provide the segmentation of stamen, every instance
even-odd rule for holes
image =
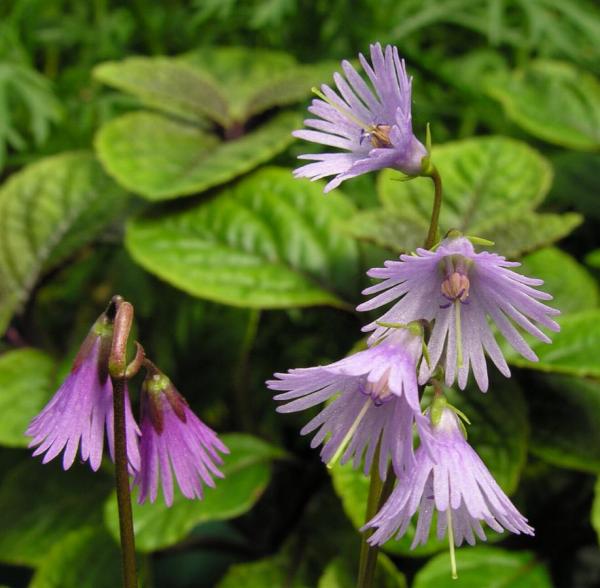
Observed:
[[[351,439],[367,411],[372,401],[370,396],[366,401],[362,408],[343,439],[335,453],[326,465],[328,469],[332,469],[335,465],[346,448]]]
[[[447,530],[449,545],[451,568],[451,575],[454,580],[458,579],[455,549],[452,518],[450,505],[449,503],[446,511],[447,519]]]
[[[458,368],[461,368],[463,364],[462,336],[461,319],[461,308],[459,300],[457,299],[454,304],[455,314],[455,335],[456,339],[457,359],[457,364]]]

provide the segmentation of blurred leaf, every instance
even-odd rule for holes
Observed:
[[[0,488],[0,510],[3,514],[2,529],[0,536],[0,560],[11,564],[36,566],[42,562],[51,548],[73,531],[100,524],[102,520],[101,504],[110,490],[111,482],[99,472],[93,473],[86,467],[76,466],[65,472],[56,461],[44,466],[32,458],[13,469],[4,476]]]
[[[600,268],[600,248],[589,253],[586,257],[586,263],[593,267]]]
[[[600,346],[600,310],[593,309],[568,315],[561,318],[560,322],[561,330],[557,333],[552,333],[552,344],[550,345],[533,338],[528,339],[530,345],[539,358],[539,362],[530,362],[511,350],[506,358],[514,365],[546,372],[564,374],[585,377],[600,377],[600,357],[598,353]]]
[[[357,579],[356,573],[353,573],[351,568],[347,561],[340,557],[335,559],[328,565],[319,581],[318,588],[355,588]],[[380,553],[377,560],[377,568],[375,573],[374,584],[378,588],[406,588],[407,585],[404,576],[398,570],[392,561],[385,554]],[[354,562],[355,572],[358,570],[358,561]]]
[[[190,65],[167,58],[131,57],[119,62],[108,62],[98,65],[92,72],[96,79],[120,90],[136,96],[147,106],[197,122],[202,122],[208,117],[224,126],[228,123],[227,101],[216,84]]]
[[[26,447],[31,439],[25,436],[26,429],[31,419],[39,413],[49,399],[53,391],[54,362],[50,357],[38,350],[25,348],[10,351],[0,356],[0,444],[11,447]]]
[[[194,126],[151,112],[134,112],[115,119],[102,127],[96,136],[95,145],[100,159],[108,172],[127,188],[151,200],[162,200],[195,194],[224,183],[257,167],[285,149],[293,139],[291,132],[298,124],[297,115],[290,113],[282,113],[255,130],[237,139],[224,142]]]
[[[349,293],[357,290],[357,248],[352,240],[335,230],[335,221],[349,217],[354,208],[339,191],[324,198],[320,185],[294,180],[287,170],[271,168],[259,171],[207,202],[198,203],[180,212],[142,217],[130,223],[127,230],[126,245],[133,258],[149,271],[192,295],[227,304],[256,308],[278,308],[326,304],[343,307],[345,303],[332,291]]]
[[[71,533],[63,540],[57,543],[50,549],[33,576],[28,588],[113,588],[120,585],[122,581],[120,549],[117,544],[104,528],[87,528]]]
[[[440,217],[441,234],[452,228],[458,229],[468,234],[479,235],[490,227],[504,225],[518,214],[525,215],[543,200],[551,184],[552,172],[550,165],[540,154],[521,142],[509,138],[492,136],[471,139],[449,143],[433,148],[432,159],[439,171],[443,180],[444,199]],[[408,181],[398,181],[398,173],[391,170],[384,170],[378,177],[378,192],[385,210],[395,212],[400,217],[419,218],[428,226],[433,198],[433,187],[429,178],[418,178]]]
[[[26,300],[31,290],[42,273],[66,258],[86,243],[94,239],[110,220],[119,215],[126,201],[126,194],[108,178],[90,153],[79,152],[58,155],[38,161],[12,176],[0,189],[0,310],[0,333],[4,331],[11,316]]]
[[[594,493],[594,499],[592,507],[591,520],[593,526],[597,534],[598,538],[598,542],[600,543],[600,478],[599,476],[595,484]]]
[[[490,386],[490,394],[483,394],[472,386],[461,392],[449,391],[449,400],[466,414],[473,424],[468,427],[469,442],[481,457],[497,481],[509,495],[517,489],[521,472],[525,464],[527,451],[528,426],[526,405],[521,391],[514,382],[499,379]],[[336,493],[340,496],[344,510],[354,525],[358,529],[364,525],[369,484],[369,478],[360,471],[353,470],[350,463],[330,469],[332,480]],[[387,542],[383,548],[386,552],[408,556],[422,556],[431,554],[447,547],[447,540],[438,540],[432,535],[427,543],[410,550],[416,527],[411,523],[405,536],[398,541],[393,539]],[[493,530],[487,530],[489,540],[499,537]]]
[[[560,249],[551,247],[542,249],[523,258],[522,267],[517,270],[523,274],[544,280],[544,284],[540,289],[552,294],[554,298],[550,305],[561,310],[560,322],[563,316],[597,307],[600,300],[600,290],[594,277],[574,258]]]
[[[459,580],[461,588],[476,588],[496,586],[506,588],[552,588],[552,583],[546,567],[541,563],[536,561],[534,554],[526,551],[513,552],[497,548],[479,546],[474,548],[466,547],[458,550],[456,554]],[[457,585],[456,581],[451,578],[449,555],[445,553],[437,556],[428,562],[416,575],[412,588],[444,588]]]
[[[133,504],[134,529],[136,536],[136,548],[141,552],[148,552],[168,547],[182,540],[197,525],[204,522],[234,518],[248,511],[260,497],[268,484],[271,473],[270,461],[283,456],[283,451],[259,439],[247,435],[231,433],[220,436],[230,451],[229,455],[224,456],[224,464],[220,469],[225,474],[225,479],[216,479],[216,489],[204,487],[205,495],[202,500],[188,500],[176,490],[174,503],[170,508],[165,505],[160,493],[156,503]],[[105,521],[112,535],[118,540],[119,528],[117,508],[115,496],[111,495],[104,505]]]
[[[596,473],[600,472],[600,382],[571,377],[554,375],[540,377],[541,385],[529,387],[527,395],[532,424],[531,431],[531,451],[542,459],[558,466]]]
[[[487,88],[488,93],[502,104],[508,117],[518,125],[533,135],[554,144],[581,150],[597,150],[600,146],[600,84],[594,76],[567,63],[540,60],[531,62],[526,68],[515,71],[510,77],[502,76],[493,82],[489,80]]]

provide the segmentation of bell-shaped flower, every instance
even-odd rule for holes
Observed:
[[[152,503],[156,500],[160,481],[166,506],[172,506],[174,493],[173,472],[182,494],[190,499],[203,497],[202,483],[211,487],[215,486],[213,475],[222,479],[223,475],[217,466],[223,463],[218,452],[229,453],[228,449],[219,439],[216,433],[202,422],[192,411],[185,400],[174,387],[168,378],[146,359],[148,374],[142,386],[141,407],[141,429],[142,433],[140,445],[141,465],[134,478],[134,484],[139,486],[138,502],[143,503],[148,497]]]
[[[385,52],[379,43],[370,46],[372,66],[361,53],[359,60],[370,81],[371,87],[347,60],[341,63],[345,76],[335,72],[334,79],[338,94],[325,84],[320,91],[314,90],[320,98],[314,99],[308,111],[316,117],[303,121],[308,130],[295,131],[294,136],[309,141],[344,150],[340,152],[300,155],[300,159],[314,161],[295,170],[295,177],[307,177],[313,180],[335,175],[325,188],[325,192],[332,190],[345,180],[366,173],[388,167],[399,170],[410,176],[422,174],[422,159],[427,156],[427,150],[413,134],[411,108],[411,79],[407,75],[404,63],[399,57],[397,47],[386,46]]]
[[[426,383],[439,361],[443,362],[446,385],[451,386],[457,378],[461,390],[465,387],[471,369],[481,390],[486,391],[489,385],[485,355],[489,356],[503,375],[510,377],[510,371],[488,323],[488,317],[517,352],[531,361],[537,361],[537,357],[519,331],[517,326],[544,342],[551,343],[549,337],[539,329],[536,323],[553,331],[559,331],[559,326],[551,317],[561,313],[539,301],[552,299],[551,295],[533,288],[542,284],[542,280],[527,277],[509,269],[520,265],[494,253],[475,251],[471,241],[459,234],[450,234],[434,251],[419,249],[413,255],[401,255],[400,261],[386,261],[385,267],[369,270],[368,276],[384,280],[366,289],[363,294],[378,294],[357,308],[362,311],[375,309],[391,302],[396,302],[379,320],[365,327],[367,331],[374,330],[371,342],[384,335],[387,328],[380,323],[405,323],[423,319],[434,323],[428,344],[429,362],[421,362],[420,383]]]
[[[102,460],[105,430],[110,457],[114,462],[113,388],[108,372],[108,359],[112,337],[112,325],[103,314],[96,322],[79,350],[69,374],[53,397],[40,413],[30,422],[25,434],[33,438],[28,447],[35,447],[34,456],[44,454],[43,463],[47,463],[63,452],[63,469],[71,468],[79,448],[81,461],[89,461],[90,467],[95,471],[99,468]],[[129,397],[126,389],[125,395],[126,445],[130,474],[139,468],[140,462],[138,443],[139,430],[132,413]]]
[[[364,454],[364,472],[369,473],[379,439],[381,443],[378,468],[381,478],[385,477],[390,458],[398,475],[406,469],[413,460],[412,426],[416,417],[420,413],[416,371],[422,352],[422,334],[419,325],[410,325],[409,328],[395,329],[384,339],[373,346],[329,365],[307,368],[293,369],[286,373],[274,374],[277,379],[266,382],[269,389],[281,392],[275,396],[275,400],[288,402],[276,408],[278,412],[287,413],[306,410],[322,403],[329,402],[300,432],[304,435],[317,431],[310,444],[313,448],[323,444],[321,456],[325,463],[332,465],[339,459],[342,464],[350,460],[355,468],[359,468]]]

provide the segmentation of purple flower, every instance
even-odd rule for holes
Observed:
[[[449,408],[443,408],[435,424],[427,420],[421,427],[422,445],[416,450],[414,467],[400,478],[394,490],[379,512],[364,528],[377,529],[367,541],[372,545],[381,545],[393,536],[398,539],[404,535],[414,514],[419,511],[415,536],[411,548],[427,542],[434,513],[437,512],[437,537],[442,540],[450,524],[453,540],[458,546],[465,540],[471,545],[475,543],[475,535],[484,541],[486,537],[481,522],[500,533],[505,529],[513,533],[533,535],[533,530],[495,481],[482,461],[465,440],[456,414]]]
[[[371,310],[393,301],[398,300],[378,321],[370,324],[363,330],[374,330],[371,340],[376,340],[388,330],[378,322],[408,322],[422,319],[435,321],[428,344],[429,362],[422,361],[419,380],[422,384],[427,381],[445,350],[445,381],[448,386],[452,385],[458,375],[459,388],[465,388],[470,367],[481,390],[487,391],[488,377],[484,351],[503,374],[509,378],[510,371],[488,323],[487,317],[491,318],[501,333],[520,354],[532,361],[537,361],[537,357],[513,323],[542,341],[550,343],[550,339],[536,326],[534,322],[554,331],[560,330],[558,324],[549,317],[561,313],[537,300],[550,300],[553,296],[532,288],[542,284],[543,280],[528,278],[507,268],[521,265],[496,254],[486,252],[476,253],[468,238],[454,235],[445,239],[435,251],[420,249],[413,255],[402,255],[399,261],[386,261],[385,267],[370,270],[367,275],[385,280],[366,289],[363,294],[379,293],[372,299],[358,306],[358,310]]]
[[[177,391],[166,376],[153,366],[143,384],[141,403],[142,412],[141,423],[141,466],[134,479],[134,484],[140,487],[138,502],[143,503],[148,497],[152,503],[156,500],[160,478],[164,499],[167,506],[171,506],[173,502],[173,472],[183,495],[188,498],[203,498],[202,482],[211,487],[215,486],[212,476],[223,477],[216,464],[222,464],[222,459],[217,451],[229,453],[228,449],[218,438],[215,432],[201,422],[188,406],[187,402]]]
[[[305,126],[313,130],[302,130],[294,132],[294,136],[308,141],[346,150],[348,153],[332,153],[301,155],[300,159],[316,161],[296,169],[294,173],[296,177],[307,177],[313,180],[335,175],[325,188],[325,192],[332,190],[345,180],[362,174],[388,167],[399,170],[409,175],[419,175],[421,171],[421,160],[428,154],[425,148],[412,133],[411,100],[411,79],[407,76],[404,63],[399,57],[397,47],[386,46],[384,55],[381,44],[370,45],[372,65],[360,54],[360,63],[372,83],[371,89],[347,60],[341,63],[346,78],[335,72],[334,79],[339,95],[326,85],[321,86],[322,93],[318,92],[320,99],[314,99],[308,111],[319,118],[305,120]]]
[[[103,314],[94,325],[79,351],[70,373],[47,405],[31,422],[26,432],[32,439],[28,447],[36,447],[33,456],[44,454],[43,463],[47,463],[63,452],[63,469],[69,469],[73,463],[78,450],[83,461],[88,461],[92,470],[97,471],[102,461],[105,428],[110,456],[114,462],[113,392],[111,380],[108,375],[108,357],[112,336],[112,328]],[[140,465],[138,442],[139,430],[132,414],[129,396],[126,389],[125,400],[126,438],[129,469],[132,474]]]
[[[304,410],[330,400],[329,404],[300,431],[302,435],[317,431],[311,443],[313,448],[325,443],[320,455],[325,463],[332,464],[341,456],[341,464],[351,459],[356,469],[365,453],[364,472],[369,473],[379,437],[381,437],[381,447],[378,466],[381,478],[385,477],[388,461],[391,460],[398,475],[406,469],[413,459],[412,436],[412,423],[420,411],[417,385],[416,368],[422,352],[422,338],[417,324],[410,328],[395,330],[378,344],[329,365],[309,368],[292,369],[287,373],[274,374],[279,379],[266,382],[269,389],[286,392],[274,396],[275,400],[291,401],[277,408],[278,412],[286,413]]]

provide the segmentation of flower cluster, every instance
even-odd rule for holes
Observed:
[[[418,249],[367,273],[380,281],[363,292],[374,297],[358,306],[358,311],[370,311],[391,305],[379,318],[362,329],[370,333],[366,349],[329,365],[279,372],[267,385],[282,403],[277,410],[284,413],[304,410],[325,403],[321,411],[302,429],[301,434],[315,433],[310,446],[322,446],[321,458],[330,466],[339,460],[386,479],[393,473],[399,481],[380,511],[363,528],[369,531],[368,543],[376,545],[405,534],[414,516],[417,520],[413,547],[427,541],[434,520],[439,538],[447,534],[453,554],[454,545],[486,538],[483,523],[497,531],[534,534],[530,527],[492,477],[487,468],[467,442],[461,412],[448,404],[441,385],[466,387],[470,373],[483,393],[489,385],[486,355],[503,375],[510,378],[510,371],[495,335],[498,331],[519,354],[534,362],[538,359],[524,337],[523,332],[549,344],[550,340],[540,327],[557,332],[560,326],[551,318],[560,312],[542,303],[553,297],[535,288],[543,283],[513,271],[520,265],[492,252],[477,252],[471,240],[453,229],[432,249]],[[349,151],[300,157],[317,161],[295,170],[296,176],[314,179],[335,175],[324,190],[329,191],[348,178],[384,167],[398,169],[410,176],[437,174],[425,147],[413,136],[411,120],[411,82],[395,47],[371,46],[372,66],[361,54],[360,61],[371,87],[348,62],[342,62],[345,78],[337,73],[334,78],[339,94],[324,85],[309,110],[320,118],[304,121],[309,130],[295,132],[296,137]],[[431,404],[423,410],[421,394],[426,385],[433,385],[435,393]]]
[[[148,496],[153,503],[158,495],[159,477],[165,502],[169,507],[173,501],[173,472],[183,495],[189,498],[202,498],[202,483],[214,486],[213,476],[223,477],[217,466],[223,462],[218,452],[228,453],[228,449],[218,438],[215,432],[201,422],[167,378],[149,360],[143,359],[147,374],[142,386],[141,401],[141,429],[137,424],[132,412],[128,391],[125,386],[125,431],[128,468],[134,484],[140,487],[138,502],[143,503]],[[113,325],[105,312],[95,323],[80,349],[69,374],[51,400],[31,422],[25,433],[32,438],[29,447],[35,447],[33,456],[43,455],[43,464],[62,454],[65,471],[73,465],[78,451],[83,462],[88,461],[94,471],[98,470],[102,461],[105,431],[110,458],[114,461],[114,436],[113,386],[109,371],[109,358],[113,336]]]

